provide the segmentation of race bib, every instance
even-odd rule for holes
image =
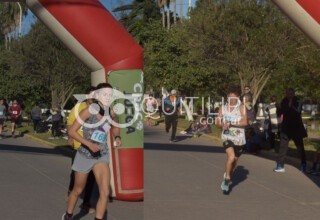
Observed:
[[[106,133],[98,130],[95,130],[92,135],[90,139],[96,142],[101,143],[106,143],[107,137]]]
[[[12,114],[16,114],[15,115],[19,113],[16,111],[12,111]]]
[[[228,130],[224,130],[222,133],[221,138],[223,142],[228,140],[233,142],[235,144],[233,145],[241,146],[246,144],[245,133],[245,129],[243,128],[230,127]]]

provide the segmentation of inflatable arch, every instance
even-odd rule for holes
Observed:
[[[91,75],[92,85],[96,85],[101,82],[109,81],[113,85],[119,90],[125,90],[126,93],[142,93],[143,83],[142,73],[143,65],[143,50],[126,31],[105,8],[98,0],[28,0],[24,1],[33,13],[92,71]],[[125,136],[124,140],[129,140],[124,147],[116,148],[111,148],[111,168],[113,176],[111,185],[113,186],[113,197],[116,199],[130,201],[138,201],[143,200],[143,129],[138,131],[131,127],[131,133],[121,131],[121,135]],[[310,0],[273,0],[276,5],[307,35],[320,47],[320,1]],[[18,2],[14,0],[0,0],[1,1]]]

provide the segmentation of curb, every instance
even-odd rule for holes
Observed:
[[[31,139],[35,141],[46,145],[50,147],[56,148],[62,150],[63,150],[69,153],[71,153],[74,151],[70,148],[71,149],[64,147],[60,146],[56,144],[52,143],[48,141],[46,141],[40,138],[35,137],[29,134],[25,134],[24,136],[26,136],[26,137]]]

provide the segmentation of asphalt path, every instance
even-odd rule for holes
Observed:
[[[145,127],[145,159],[144,163],[145,181],[145,202],[132,202],[114,201],[109,204],[107,220],[181,220],[244,219],[319,219],[320,213],[320,177],[305,175],[298,170],[295,165],[286,165],[286,173],[275,173],[271,170],[276,166],[274,160],[247,154],[241,156],[237,169],[232,179],[233,183],[229,194],[223,194],[220,189],[226,156],[220,143],[203,137],[197,138],[178,134],[178,142],[169,143],[169,137],[162,127]],[[0,141],[0,219],[9,220],[59,220],[66,207],[65,198],[69,181],[70,167],[71,160],[67,151],[45,145],[25,137],[14,138],[7,138]],[[78,208],[75,211],[76,219],[95,219],[93,214],[82,214]]]

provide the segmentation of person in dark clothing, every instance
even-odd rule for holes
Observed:
[[[34,128],[33,126],[34,130],[34,133],[37,133],[37,127],[39,123],[41,120],[41,109],[38,105],[37,102],[33,108],[32,107],[31,114],[31,118],[33,122]]]
[[[300,155],[301,161],[301,166],[300,170],[305,173],[306,169],[306,158],[304,146],[303,138],[307,137],[307,133],[303,124],[301,114],[301,104],[295,95],[295,90],[291,88],[286,90],[286,98],[283,99],[280,106],[280,114],[282,115],[283,119],[281,126],[280,140],[280,144],[279,153],[277,161],[277,167],[273,170],[276,172],[285,172],[284,163],[285,157],[287,153],[288,147],[289,140],[293,140],[295,144]]]
[[[52,138],[49,139],[52,139],[59,138],[60,132],[60,123],[62,119],[62,115],[61,112],[60,107],[54,107],[54,108],[50,110],[50,112],[52,115],[52,129],[51,127],[52,133]]]
[[[171,135],[170,142],[172,142],[176,141],[176,133],[178,122],[178,117],[181,101],[182,100],[178,97],[177,96],[177,92],[176,90],[172,90],[170,95],[166,98],[164,99],[163,104],[163,111],[165,115],[165,129],[168,134],[170,129],[172,126],[172,131]]]

